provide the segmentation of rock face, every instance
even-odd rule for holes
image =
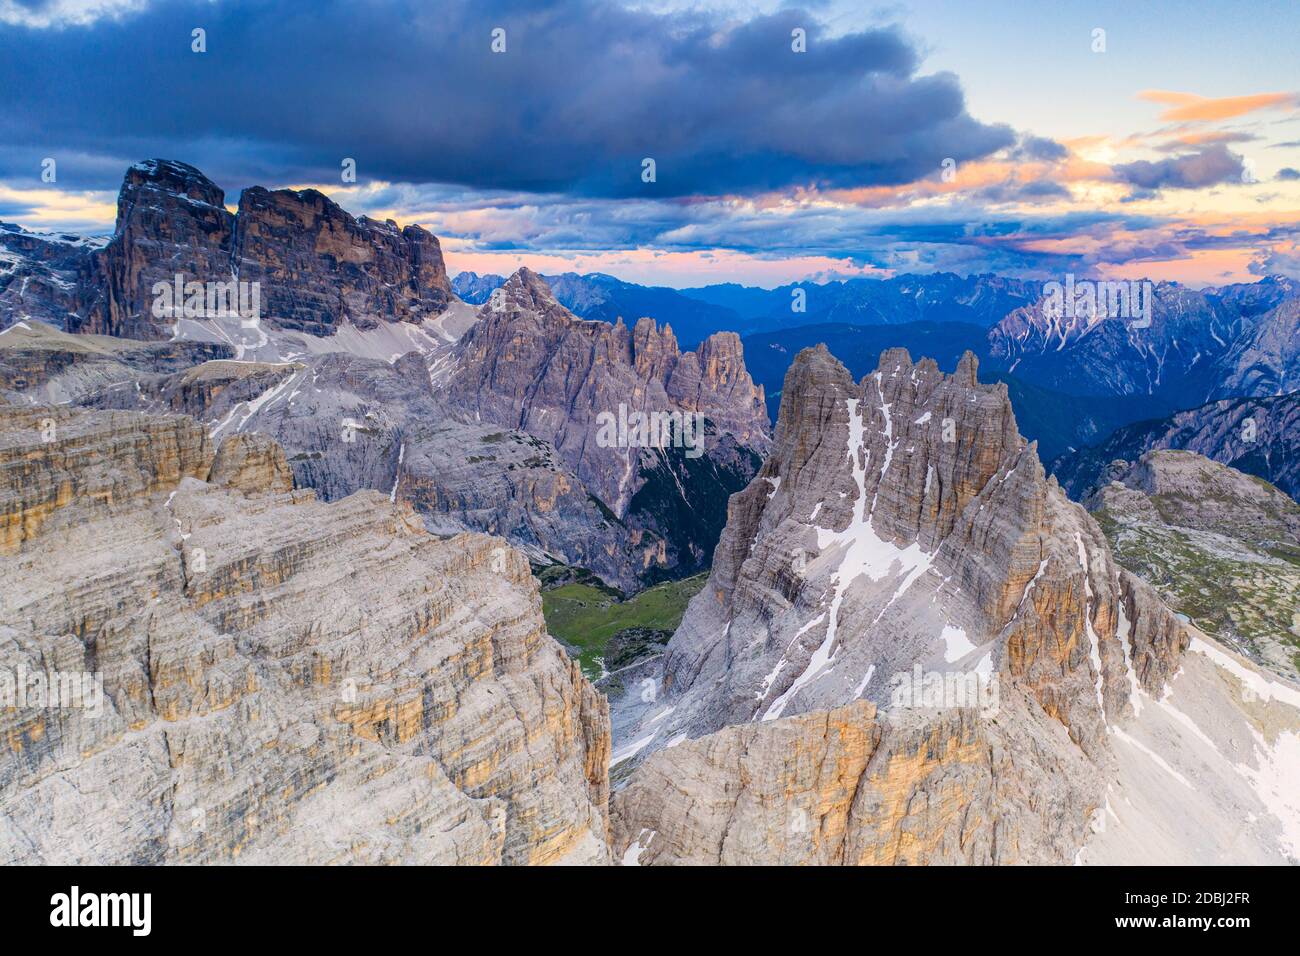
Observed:
[[[763,394],[745,370],[739,338],[730,332],[712,335],[694,352],[680,352],[671,329],[642,317],[630,331],[624,324],[579,320],[560,304],[539,276],[522,268],[480,309],[478,321],[457,344],[451,364],[441,375],[450,401],[478,419],[524,430],[550,443],[583,482],[619,519],[668,541],[671,551],[659,563],[685,573],[702,567],[722,525],[722,517],[692,508],[698,502],[719,501],[748,481],[769,441]],[[653,438],[637,437],[637,416],[670,422],[667,430],[656,427]],[[683,415],[693,423],[697,414],[705,424],[702,435],[683,428]],[[674,515],[665,495],[685,507]]]
[[[318,191],[266,190],[255,186],[242,191],[238,215],[226,210],[224,192],[193,166],[171,160],[148,160],[129,168],[120,193],[114,238],[101,249],[83,254],[76,263],[75,308],[56,296],[44,311],[64,318],[56,324],[69,330],[141,339],[171,338],[175,317],[155,314],[155,283],[173,284],[178,273],[188,282],[259,282],[261,316],[269,326],[326,336],[345,325],[372,329],[380,319],[418,323],[441,313],[453,299],[438,241],[423,228],[353,217]],[[8,324],[24,311],[22,303],[6,302],[0,290],[0,323]]]
[[[1149,452],[1084,502],[1107,535],[1118,562],[1153,584],[1170,607],[1194,620],[1201,630],[1280,676],[1294,680],[1300,677],[1300,505],[1268,483],[1188,451],[1160,450]]]
[[[106,240],[63,234],[34,233],[15,225],[0,223],[0,329],[19,322],[39,321],[61,328],[78,307],[78,283],[80,270],[92,251],[102,246]]]
[[[1109,771],[1112,726],[1133,716],[1143,692],[1159,693],[1175,670],[1189,638],[1154,593],[1115,566],[1100,528],[1045,475],[1032,447],[1018,435],[1004,385],[980,386],[974,356],[967,354],[951,377],[897,349],[883,354],[877,371],[857,384],[824,348],[802,352],[788,374],[772,453],[750,487],[733,497],[710,582],[694,601],[667,650],[658,697],[648,705],[625,697],[615,718],[617,778],[626,782],[614,801],[614,853],[641,848],[640,862],[1060,862],[1080,847]],[[698,789],[681,782],[707,777]]]
[[[326,336],[345,321],[362,329],[375,327],[380,319],[415,322],[442,313],[453,296],[437,238],[417,224],[400,229],[395,222],[353,217],[317,190],[267,190],[256,186],[241,193],[235,243],[239,279],[261,282],[262,307],[280,327]]]
[[[312,488],[325,500],[335,500],[369,488],[410,503],[435,533],[450,534],[470,530],[503,535],[540,565],[556,562],[587,567],[619,586],[634,590],[647,567],[656,567],[664,548],[659,537],[630,529],[602,507],[547,443],[522,431],[473,422],[434,393],[423,357],[411,353],[391,363],[333,351],[290,363],[212,361],[180,372],[139,381],[137,388],[111,388],[86,398],[84,403],[100,407],[189,414],[202,421],[215,437],[269,435],[284,450],[298,488]]]
[[[763,452],[768,430],[761,389],[755,387],[744,367],[739,337],[722,332],[702,342],[698,353],[680,352],[670,327],[660,328],[652,319],[641,318],[630,331],[625,325],[581,320],[560,305],[540,276],[521,268],[480,311],[479,320],[457,346],[456,369],[448,383],[449,396],[486,420],[518,426],[551,442],[562,455],[575,463],[578,475],[619,514],[624,512],[633,491],[624,461],[628,448],[600,448],[596,417],[604,412],[617,415],[621,403],[628,412],[701,412],[721,431]]]
[[[0,708],[0,859],[7,863],[332,862],[473,863],[601,862],[606,859],[608,706],[545,632],[537,591],[522,555],[483,535],[431,538],[407,506],[370,491],[328,504],[289,486],[283,454],[264,437],[234,435],[215,448],[205,429],[186,417],[49,408],[0,408],[0,513],[4,515],[0,625],[0,688],[16,706]],[[60,694],[45,697],[32,675],[56,676]]]
[[[118,199],[114,238],[87,261],[81,283],[82,307],[67,323],[67,330],[142,339],[164,338],[169,320],[153,316],[154,283],[172,284],[179,273],[188,281],[227,281],[232,277],[234,217],[224,206],[224,192],[192,165],[166,160],[150,160],[133,165],[127,172]]]
[[[132,390],[137,382],[156,380],[207,361],[234,357],[234,350],[226,344],[204,342],[146,342],[102,336],[68,334],[39,321],[24,321],[0,332],[0,395],[18,403],[95,403],[124,389]]]
[[[1080,500],[1124,473],[1147,451],[1166,449],[1188,450],[1269,482],[1300,501],[1300,392],[1267,398],[1220,400],[1164,418],[1134,424],[1119,429],[1099,445],[1062,456],[1053,465],[1053,471],[1073,498]]]

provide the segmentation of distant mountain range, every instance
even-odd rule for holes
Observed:
[[[1171,282],[1152,285],[1150,315],[1144,319],[1088,314],[1062,315],[1045,299],[1007,313],[989,332],[989,355],[999,368],[1046,388],[1084,395],[1161,395],[1179,407],[1190,408],[1216,398],[1280,394],[1300,387],[1300,284],[1283,277],[1268,277],[1256,283],[1195,290]]]
[[[924,321],[967,324],[986,329],[1013,310],[1035,301],[1041,294],[1041,283],[984,275],[962,277],[949,273],[902,276],[886,280],[870,279],[793,283],[769,290],[730,283],[678,290],[634,284],[601,273],[544,276],[562,305],[584,318],[613,322],[620,316],[629,324],[646,315],[671,325],[683,348],[691,348],[714,331],[736,331],[741,335],[813,324],[892,325]],[[498,275],[462,272],[452,280],[452,290],[463,300],[480,305],[506,280]]]
[[[921,321],[966,323],[987,328],[1011,311],[1034,302],[1042,293],[1042,283],[985,274],[962,277],[952,273],[906,274],[888,279],[857,278],[820,283],[798,282],[766,290],[729,283],[680,290],[685,296],[732,310],[747,320],[771,320],[773,328],[795,324],[840,323],[856,325],[901,324]],[[799,291],[804,292],[804,313],[791,309]]]
[[[1282,395],[1300,390],[1300,282],[1274,275],[1253,283],[1194,289],[1175,283],[1150,283],[1150,322],[1107,312],[1052,308],[1049,285],[988,275],[961,277],[947,273],[786,285],[770,290],[727,283],[678,290],[640,286],[604,274],[567,274],[549,278],[557,299],[580,317],[612,321],[649,315],[672,326],[684,349],[716,330],[732,330],[744,335],[745,361],[756,382],[765,386],[769,414],[775,421],[785,372],[798,350],[823,342],[856,376],[871,370],[881,350],[896,346],[935,358],[943,368],[952,368],[963,350],[979,356],[985,380],[1006,382],[1022,433],[1038,443],[1044,463],[1105,440],[1117,427],[1165,417],[1218,399]],[[454,293],[469,301],[484,301],[503,280],[498,276],[461,273],[451,282]],[[802,290],[804,311],[794,311],[791,304]]]

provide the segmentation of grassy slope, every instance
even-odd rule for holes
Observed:
[[[1270,548],[1253,561],[1228,553],[1226,540],[1186,529],[1119,520],[1104,510],[1093,513],[1106,535],[1120,564],[1152,583],[1174,609],[1187,615],[1199,628],[1260,661],[1272,644],[1273,652],[1267,655],[1276,671],[1295,680],[1300,663],[1300,554],[1291,549]],[[1288,673],[1281,663],[1288,656],[1295,670]]]
[[[611,637],[620,630],[632,627],[643,627],[675,632],[690,599],[706,584],[707,573],[682,580],[667,582],[648,589],[625,601],[619,601],[617,593],[592,580],[567,582],[543,592],[543,611],[549,632],[564,642],[582,648],[579,659],[586,676],[594,679],[601,675],[605,647]]]

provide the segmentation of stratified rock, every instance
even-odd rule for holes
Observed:
[[[135,399],[128,396],[174,373],[211,360],[233,357],[234,350],[226,344],[206,342],[149,342],[105,336],[65,333],[45,323],[33,321],[14,325],[0,333],[0,393],[16,403],[53,404],[84,404],[99,407],[133,407]]]
[[[524,556],[483,535],[432,538],[408,508],[371,491],[326,504],[305,491],[284,491],[283,466],[259,467],[258,459],[280,460],[265,440],[237,435],[214,454],[205,430],[183,416],[0,408],[0,496],[7,522],[0,594],[0,667],[6,677],[47,672],[102,680],[102,695],[63,697],[55,707],[28,696],[0,713],[0,860],[9,863],[506,863],[601,862],[606,859],[608,727],[607,705],[545,631],[538,594]],[[44,443],[31,431],[41,415],[55,418],[59,437]]]
[[[550,443],[564,461],[616,517],[669,543],[669,551],[656,561],[667,574],[684,574],[704,567],[725,519],[720,507],[709,509],[748,482],[769,442],[763,394],[746,372],[738,335],[720,332],[706,339],[696,352],[680,352],[671,328],[642,317],[630,331],[624,324],[580,320],[558,303],[541,277],[522,268],[480,308],[478,321],[455,347],[453,366],[441,374],[449,400],[478,419],[524,430]],[[674,415],[670,437],[661,448],[635,437],[637,417],[653,415],[661,421]],[[693,443],[682,430],[681,416],[699,414],[708,425]]]
[[[642,858],[653,862],[1062,862],[1080,847],[1111,773],[1111,728],[1137,713],[1144,693],[1160,693],[1188,642],[1185,632],[1151,592],[1121,578],[1100,528],[1045,475],[1033,448],[1018,433],[1004,385],[979,385],[969,352],[950,376],[898,349],[882,353],[878,370],[858,383],[821,347],[802,352],[787,375],[772,453],[751,485],[732,499],[710,582],[694,600],[668,648],[657,693],[621,697],[616,715],[614,851],[620,857],[648,831],[659,833]],[[797,807],[809,829],[791,835],[788,816]]]
[[[698,740],[687,740],[650,756],[612,803],[615,859],[640,865],[836,865],[1045,864],[1070,856],[1085,836],[1085,822],[1076,809],[1091,799],[1086,760],[1077,748],[1057,746],[1045,722],[1025,719],[1030,731],[1021,737],[1019,720],[988,722],[969,710],[949,710],[930,720],[883,721],[872,704],[861,700],[829,711],[810,713],[768,723],[732,726]]]
[[[240,280],[261,283],[262,309],[280,327],[326,336],[345,322],[362,329],[375,327],[379,320],[418,322],[441,313],[453,297],[437,238],[416,224],[400,230],[394,221],[380,222],[367,217],[355,218],[317,190],[269,190],[253,187],[242,191],[236,223],[236,263]]]
[[[270,327],[327,335],[348,324],[365,330],[384,320],[418,323],[441,313],[453,299],[438,240],[423,228],[354,217],[316,190],[267,190],[256,186],[242,190],[238,215],[226,210],[224,192],[193,166],[169,160],[148,160],[129,168],[119,196],[116,229],[111,242],[80,264],[76,314],[67,317],[67,330],[145,339],[172,338],[176,317],[154,312],[156,282],[172,286],[178,274],[184,282],[259,283],[260,319]]]
[[[22,407],[0,405],[0,554],[14,554],[30,539],[43,534],[59,534],[90,520],[136,512],[149,497],[176,486],[185,477],[207,477],[212,463],[213,445],[206,431],[191,419],[167,416],[146,416],[117,412],[92,412],[52,406]]]
[[[208,480],[212,484],[248,493],[265,492],[287,492],[293,489],[293,477],[282,447],[269,436],[255,433],[230,435],[222,441],[216,453]]]

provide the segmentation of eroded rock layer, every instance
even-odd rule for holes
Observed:
[[[172,286],[179,274],[184,282],[258,284],[260,316],[269,326],[326,335],[345,325],[370,329],[381,319],[416,322],[438,315],[453,298],[437,238],[421,227],[354,217],[318,191],[244,189],[237,214],[226,209],[224,192],[192,165],[169,160],[147,160],[129,168],[120,192],[114,237],[101,249],[88,253],[79,264],[75,306],[58,322],[69,330],[144,339],[169,338],[177,317],[159,306],[156,285]]]
[[[1033,447],[1019,436],[1004,385],[980,385],[969,352],[951,376],[901,350],[885,351],[876,372],[857,382],[821,348],[802,352],[787,375],[772,454],[749,487],[733,497],[710,582],[692,604],[668,648],[655,693],[626,696],[616,707],[614,853],[640,850],[645,861],[849,862],[1062,862],[1081,845],[1112,768],[1111,728],[1136,714],[1142,693],[1160,693],[1187,645],[1187,635],[1151,590],[1117,568],[1097,524],[1046,477]],[[676,780],[706,779],[701,800],[675,798]],[[790,830],[789,816],[797,808],[803,829]]]
[[[0,406],[0,512],[5,518],[0,596],[0,678],[14,705],[0,708],[0,859],[7,863],[330,862],[479,863],[602,862],[606,857],[608,706],[546,632],[526,559],[498,539],[472,534],[434,539],[406,505],[367,491],[328,504],[293,486],[278,445],[259,435],[233,435],[215,447],[206,430],[186,417]]]

